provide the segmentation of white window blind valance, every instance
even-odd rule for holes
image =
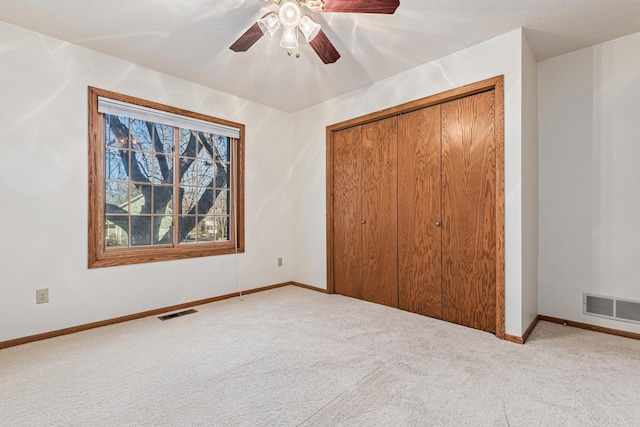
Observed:
[[[102,97],[98,97],[98,112],[113,115],[123,116],[135,119],[192,130],[210,133],[233,138],[240,138],[240,129],[229,126],[223,125],[163,111]]]

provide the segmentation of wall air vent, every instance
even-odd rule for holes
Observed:
[[[157,318],[163,321],[167,320],[186,315],[198,312],[194,309],[191,309],[183,311],[166,315],[160,316]]]
[[[612,298],[603,297],[585,294],[584,301],[585,310],[585,314],[591,314],[609,317],[614,317],[614,299]]]
[[[615,320],[625,321],[629,322],[640,323],[640,301],[635,301],[589,294],[583,293],[583,314],[608,318]]]
[[[616,300],[616,317],[622,320],[632,321],[640,323],[640,302],[621,300]]]

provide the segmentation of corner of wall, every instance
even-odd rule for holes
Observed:
[[[295,162],[294,151],[295,145],[295,113],[287,113],[287,125],[286,132],[282,133],[286,135],[286,144],[287,151],[286,156],[288,161],[289,169],[286,175],[286,188],[285,193],[288,207],[287,212],[287,223],[293,226],[295,218],[295,206],[293,201],[295,200],[295,189],[294,185],[296,181],[294,176]],[[296,251],[294,247],[294,241],[295,231],[292,226],[287,231],[286,235],[287,259],[285,260],[290,274],[290,280],[294,281],[295,271],[295,267],[297,263],[296,256]]]
[[[538,314],[538,205],[539,201],[538,190],[538,108],[537,63],[534,54],[529,45],[524,31],[522,37],[522,155],[521,159],[522,177],[522,319],[521,329],[523,334]]]

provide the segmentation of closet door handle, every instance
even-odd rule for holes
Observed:
[[[365,220],[361,220],[361,224],[365,224],[367,222]]]
[[[441,222],[440,221],[436,221],[435,224],[435,225],[439,227],[441,224]]]

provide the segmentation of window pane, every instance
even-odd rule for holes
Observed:
[[[113,133],[110,128],[110,115],[105,115],[105,142],[107,147],[116,145],[115,135]]]
[[[173,218],[170,216],[155,216],[154,219],[154,244],[173,244]]]
[[[230,192],[227,190],[214,190],[211,194],[215,192],[216,196],[214,203],[209,205],[207,211],[199,210],[199,214],[214,215],[231,215],[230,196]]]
[[[131,198],[128,206],[124,207],[133,215],[146,214],[151,214],[151,193],[152,189],[150,185],[138,185],[134,186],[131,186],[130,192]]]
[[[112,213],[119,212],[117,208],[124,209],[128,208],[128,202],[129,184],[120,182],[113,182],[107,181],[105,187],[105,200],[106,202],[105,213]]]
[[[169,184],[173,183],[173,156],[169,156],[158,154],[156,154],[154,160],[154,168],[153,170],[154,184]]]
[[[215,135],[215,158],[220,161],[229,162],[230,160],[229,138],[223,136]]]
[[[188,158],[180,158],[180,170],[182,174],[180,184],[186,186],[196,186],[197,182],[197,164],[194,159]]]
[[[131,216],[131,246],[146,246],[151,244],[152,224],[152,216]]]
[[[204,217],[198,217],[197,236],[198,242],[210,242],[214,241],[215,231],[215,218],[212,216],[206,216]]]
[[[214,208],[214,213],[217,215],[230,215],[230,193],[227,189],[222,191],[216,191],[217,196],[216,197]]]
[[[187,129],[179,129],[179,141],[180,149],[179,154],[183,156],[196,157],[197,142],[196,135]]]
[[[181,187],[180,190],[182,200],[181,201],[181,208],[180,212],[185,214],[190,213],[193,208],[195,213],[195,209],[198,195],[197,191],[199,190],[195,187]]]
[[[121,248],[128,247],[128,216],[106,216],[105,225],[105,245],[106,249]]]
[[[169,215],[173,213],[173,186],[155,186],[153,190],[154,192],[154,214],[165,214]]]
[[[131,169],[131,181],[136,182],[146,183],[150,182],[152,175],[152,169],[154,161],[153,153],[138,151],[134,151],[133,154]]]
[[[196,216],[181,216],[179,219],[179,231],[178,229],[179,236],[185,236],[181,238],[181,243],[195,243],[197,238],[196,223]]]
[[[217,162],[216,165],[216,171],[215,186],[218,188],[230,188],[230,172],[231,166],[230,164]]]
[[[213,199],[213,189],[211,188],[208,189],[204,188],[198,188],[197,195],[198,193],[198,215],[205,215],[209,214],[214,202]]]
[[[210,159],[212,158],[211,154],[213,151],[213,144],[211,139],[211,135],[209,133],[199,132],[198,135],[198,158]]]
[[[157,124],[155,126],[155,130],[162,146],[162,152],[165,154],[173,154],[174,139],[173,132],[173,127],[165,125]]]
[[[229,241],[229,217],[215,217],[215,241]]]
[[[129,120],[127,117],[107,115],[105,120],[106,128],[106,132],[107,146],[110,146],[120,148],[129,148],[128,139],[129,141],[129,129],[128,131]]]
[[[213,186],[214,170],[214,166],[212,162],[207,160],[197,160],[197,172],[198,176],[197,185],[201,187]]]
[[[105,154],[105,178],[108,180],[117,180],[126,181],[128,178],[128,165],[129,151],[122,151],[117,149],[107,148]]]
[[[151,151],[153,146],[151,136],[149,129],[150,127],[152,128],[153,124],[145,121],[135,119],[131,120],[130,131],[131,144],[131,148],[137,150]]]

